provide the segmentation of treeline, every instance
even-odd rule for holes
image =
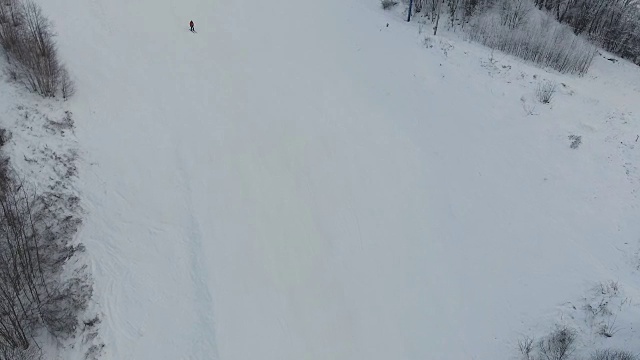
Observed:
[[[513,29],[523,29],[536,31],[542,26],[553,26],[534,16],[534,7],[547,13],[561,24],[565,25],[574,34],[588,39],[595,45],[640,65],[640,0],[413,0],[414,12],[424,14],[436,21],[441,14],[446,14],[450,22],[449,27],[458,26],[464,28],[473,25],[482,27],[490,42],[504,43],[496,38],[500,36],[500,29],[493,29],[490,36],[487,31],[493,25],[486,23],[489,15],[500,16],[497,25]],[[542,35],[552,40],[559,35],[561,44],[554,44],[560,46],[570,42],[564,30],[555,27],[554,33],[534,33],[529,36]],[[575,47],[583,48],[576,39],[571,41]],[[485,16],[480,22],[477,18]]]
[[[0,128],[0,360],[35,360],[43,357],[43,350],[38,341],[62,341],[75,336],[80,325],[79,316],[86,308],[92,293],[92,286],[87,271],[68,265],[75,253],[84,249],[80,244],[74,247],[71,243],[81,220],[76,217],[78,198],[62,193],[52,187],[45,188],[43,193],[37,194],[34,188],[24,183],[13,169],[2,148],[10,138],[9,132]],[[44,97],[61,96],[66,99],[73,94],[73,85],[65,68],[58,60],[50,22],[44,17],[39,5],[30,0],[0,0],[0,45],[7,60],[7,72],[13,80],[24,85],[30,90]]]
[[[0,0],[0,44],[4,50],[9,65],[8,72],[12,79],[26,86],[29,90],[37,93],[45,97],[54,97],[59,94],[66,99],[74,93],[74,87],[67,70],[59,61],[50,23],[43,14],[40,6],[31,0]]]

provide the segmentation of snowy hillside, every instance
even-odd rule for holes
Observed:
[[[106,345],[103,359],[371,359],[510,359],[518,356],[516,342],[523,336],[543,336],[558,322],[579,330],[582,350],[590,351],[593,343],[640,352],[635,325],[639,323],[640,267],[640,68],[598,57],[588,74],[582,78],[555,74],[463,40],[457,33],[442,32],[426,41],[418,23],[406,23],[398,12],[383,12],[378,0],[273,1],[171,0],[49,0],[40,2],[57,29],[60,53],[77,83],[77,94],[69,101],[80,149],[79,184],[87,215],[78,236],[86,245],[96,281],[95,305],[102,313],[101,335]],[[620,288],[611,294],[611,316],[587,317],[584,308],[602,297],[590,289],[613,280]],[[536,87],[545,79],[559,84],[549,105],[536,100]],[[597,335],[599,325],[615,317],[613,337]],[[188,31],[189,20],[195,21],[196,35]]]

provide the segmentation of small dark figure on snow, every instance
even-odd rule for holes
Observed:
[[[193,32],[195,32],[194,26],[194,22],[192,21],[190,21],[190,30]]]

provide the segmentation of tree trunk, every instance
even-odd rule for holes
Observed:
[[[442,1],[438,1],[437,9],[436,20],[434,28],[434,37],[437,33],[439,22],[441,11],[441,7]]]

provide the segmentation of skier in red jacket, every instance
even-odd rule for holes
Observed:
[[[195,32],[194,26],[194,22],[192,21],[190,21],[190,28],[192,32]]]

